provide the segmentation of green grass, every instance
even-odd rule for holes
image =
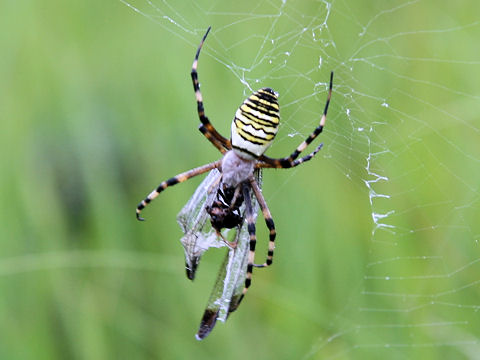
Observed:
[[[479,349],[478,226],[480,169],[478,98],[479,93],[478,6],[469,1],[462,5],[441,5],[433,1],[405,4],[333,2],[327,28],[323,27],[325,4],[312,2],[287,3],[280,9],[272,3],[249,4],[179,5],[172,10],[156,2],[178,25],[159,17],[154,21],[133,11],[120,1],[3,1],[0,6],[0,359],[233,359],[373,359],[449,359],[476,358]],[[279,91],[283,126],[269,156],[285,156],[313,129],[324,104],[329,70],[335,70],[335,86],[321,153],[311,162],[291,171],[264,171],[264,192],[277,226],[278,240],[273,268],[256,270],[248,296],[226,324],[220,323],[205,341],[197,342],[194,336],[224,253],[218,250],[205,255],[194,283],[186,280],[180,230],[174,218],[202,179],[196,179],[166,191],[144,212],[147,222],[137,223],[133,214],[136,204],[159,182],[182,171],[218,159],[219,153],[198,133],[195,102],[189,73],[195,49],[205,27],[213,26],[198,68],[208,114],[221,133],[228,134],[234,111],[249,91],[240,80],[244,75],[251,86],[271,86]],[[390,198],[374,198],[371,206],[365,180],[374,180],[376,173],[389,179],[371,184],[375,191]],[[371,215],[392,212],[383,222],[395,228],[375,229]],[[259,259],[265,255],[267,231],[259,220]],[[140,0],[130,3],[155,16],[160,14]],[[320,25],[300,37],[301,24]],[[272,55],[273,66],[254,55],[260,47],[260,55]],[[263,42],[269,30],[271,37],[285,41]],[[281,15],[277,17],[255,17],[264,13]],[[288,66],[275,70],[285,60]]]

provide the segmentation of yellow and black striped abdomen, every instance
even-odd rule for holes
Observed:
[[[279,118],[279,113],[278,96],[271,88],[262,88],[254,93],[244,101],[237,111],[231,127],[231,139],[232,147],[243,156],[258,157],[264,153],[271,144],[278,130]]]

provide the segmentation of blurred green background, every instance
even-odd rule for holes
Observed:
[[[480,75],[478,4],[468,1],[447,5],[432,1],[406,2],[257,2],[175,2],[122,1],[1,1],[0,6],[0,332],[0,359],[258,359],[476,359],[480,351],[479,291],[480,129],[479,117]],[[168,190],[145,211],[146,223],[134,219],[135,205],[161,181],[180,172],[220,158],[218,153],[200,134],[189,72],[196,47],[208,24],[214,27],[200,59],[199,71],[207,113],[220,132],[227,135],[234,112],[252,87],[270,86],[279,91],[283,125],[269,156],[286,156],[314,128],[323,107],[330,69],[335,71],[335,85],[322,152],[310,163],[289,171],[264,171],[264,192],[277,225],[278,239],[274,267],[255,271],[251,289],[238,311],[201,343],[194,336],[224,252],[219,250],[206,253],[194,284],[186,279],[179,229],[175,217],[202,179],[198,178]],[[266,231],[259,220],[259,259],[266,249]]]

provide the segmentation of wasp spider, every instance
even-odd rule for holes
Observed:
[[[314,130],[289,156],[282,158],[269,158],[264,153],[271,144],[277,132],[279,123],[279,115],[278,94],[270,88],[263,88],[250,95],[240,106],[236,112],[231,127],[231,138],[227,139],[218,133],[205,114],[202,96],[198,79],[197,69],[199,55],[205,40],[210,30],[210,26],[202,39],[195,56],[192,67],[191,74],[197,105],[198,116],[200,120],[199,131],[224,155],[220,160],[198,167],[175,176],[163,182],[137,205],[136,214],[138,220],[144,220],[140,215],[141,211],[164,190],[168,187],[182,182],[216,168],[221,172],[221,178],[215,200],[206,210],[210,216],[212,226],[221,237],[220,231],[224,228],[232,228],[240,226],[246,217],[250,241],[246,279],[242,299],[251,284],[253,267],[265,267],[272,264],[276,233],[273,219],[259,186],[254,176],[254,170],[261,168],[289,168],[297,166],[311,159],[321,148],[323,144],[319,145],[314,151],[304,157],[298,158],[305,149],[322,131],[326,121],[327,112],[331,97],[333,80],[333,71],[331,74],[328,94],[324,110],[318,126]],[[261,208],[266,225],[269,230],[269,243],[266,261],[262,264],[254,264],[256,241],[255,219],[250,199],[250,190],[253,192]],[[240,207],[245,201],[245,214],[240,214]],[[236,243],[229,243],[230,247],[235,247]]]

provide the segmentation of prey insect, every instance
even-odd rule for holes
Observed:
[[[217,320],[225,322],[231,312],[235,311],[241,298],[245,280],[249,249],[249,235],[245,222],[234,229],[226,229],[222,231],[225,237],[229,236],[231,231],[234,236],[230,236],[236,244],[235,248],[230,247],[222,264],[206,307],[196,338],[200,340],[206,337],[213,329]],[[184,233],[181,241],[185,251],[187,277],[193,281],[202,254],[211,247],[217,247],[228,246],[224,241],[218,241],[218,235],[211,225],[206,209],[215,197],[221,173],[215,168],[207,176],[198,187],[193,195],[177,216],[177,220]],[[252,203],[253,215],[256,219],[258,205],[254,195],[250,193],[250,199]],[[257,182],[261,187],[261,169],[257,169],[254,173]],[[245,210],[245,204],[240,209],[242,214]]]
[[[280,119],[280,113],[277,93],[270,88],[262,88],[250,95],[238,108],[232,122],[230,139],[223,137],[214,127],[206,116],[197,73],[198,61],[202,47],[210,31],[210,26],[202,39],[198,48],[192,65],[191,76],[196,99],[198,116],[200,121],[199,130],[223,155],[221,159],[185,172],[164,181],[137,205],[136,214],[138,220],[144,220],[140,215],[143,209],[163,191],[167,188],[207,172],[217,172],[214,180],[210,179],[210,191],[203,195],[206,199],[201,211],[196,215],[203,217],[200,221],[184,227],[184,231],[192,233],[202,230],[208,219],[215,234],[215,238],[219,238],[232,249],[236,249],[239,245],[242,229],[248,236],[248,252],[246,249],[246,268],[243,285],[240,291],[236,290],[235,306],[230,311],[236,309],[244,297],[250,286],[254,267],[266,267],[271,265],[273,261],[276,233],[274,222],[267,204],[262,194],[258,179],[263,168],[285,169],[295,167],[313,158],[323,146],[319,144],[312,152],[302,157],[298,157],[322,131],[325,124],[333,87],[333,72],[331,72],[326,104],[318,125],[313,131],[289,156],[282,158],[272,158],[264,155],[276,136]],[[256,232],[254,200],[258,204],[269,232],[269,243],[265,262],[255,265]],[[195,251],[202,251],[202,247],[195,243],[191,248],[186,247],[187,267],[187,276],[193,280],[200,256],[195,260]],[[222,233],[222,229],[236,229],[237,234],[230,242]],[[206,248],[214,246],[210,244]]]

